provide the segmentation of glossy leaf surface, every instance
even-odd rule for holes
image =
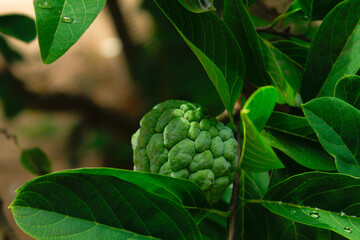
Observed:
[[[257,33],[254,25],[242,1],[230,0],[226,0],[224,4],[224,19],[236,38],[241,48],[244,55],[246,71],[245,72],[247,79],[257,86],[271,85],[275,86],[278,91],[278,101],[282,103],[288,103],[292,105],[297,105],[294,99],[295,95],[296,86],[301,86],[299,81],[302,75],[302,70],[297,68],[293,61],[277,49],[269,43],[264,41]],[[294,74],[293,70],[297,73],[290,78],[289,79],[288,74]]]
[[[309,48],[307,46],[299,44],[293,41],[287,40],[282,40],[280,41],[272,42],[272,45],[278,49],[289,57],[298,64],[304,68],[306,63]]]
[[[314,170],[332,171],[336,171],[335,161],[330,155],[325,152],[320,143],[312,141],[302,138],[276,131],[272,130],[262,132],[262,136],[267,140],[272,147],[277,149],[281,151],[301,165]]]
[[[274,111],[270,117],[266,124],[266,128],[272,129],[289,134],[307,139],[314,141],[318,141],[317,137],[314,131],[311,127],[306,118],[302,117]]]
[[[76,0],[34,0],[34,6],[36,18],[36,27],[38,35],[40,48],[41,57],[44,63],[49,64],[55,61],[73,46],[88,28],[104,7],[106,0],[84,0],[80,1]]]
[[[303,106],[303,110],[310,124],[317,134],[320,142],[325,150],[336,159],[336,164],[339,172],[349,174],[360,177],[360,111],[349,104],[337,98],[325,97],[312,100]]]
[[[248,99],[240,113],[243,129],[244,136],[240,163],[242,168],[252,171],[263,172],[273,169],[285,167],[283,165],[269,145],[260,134],[259,129],[265,125],[266,121],[275,105],[276,99],[276,91],[274,87],[261,87]],[[261,107],[262,111],[258,111]]]
[[[240,48],[231,32],[220,18],[214,12],[209,12],[198,14],[190,12],[175,0],[154,0],[155,2],[171,22],[202,64],[218,92],[226,108],[232,117],[233,108],[241,92],[243,86],[244,70],[244,62]]]
[[[261,204],[278,215],[285,217],[293,221],[305,224],[310,226],[332,230],[349,239],[360,239],[360,221],[359,197],[360,179],[352,177],[348,175],[316,172],[310,172],[294,176],[275,186],[269,190]]]
[[[339,80],[336,86],[335,92],[334,96],[343,100],[353,106],[359,110],[360,110],[360,77],[358,76],[346,76]]]
[[[16,222],[26,233],[37,239],[61,238],[66,239],[145,239],[152,237],[166,239],[201,239],[200,233],[193,219],[185,208],[177,202],[157,193],[150,192],[145,188],[153,183],[142,182],[142,187],[114,176],[83,173],[79,171],[61,172],[44,176],[31,181],[18,190],[18,195],[11,206]],[[166,230],[161,226],[167,225]],[[172,190],[176,191],[177,186]]]
[[[308,60],[306,64],[305,72],[302,84],[301,95],[305,102],[317,96],[333,96],[337,81],[345,75],[349,75],[356,74],[360,67],[360,1],[356,0],[349,0],[340,4],[336,7],[331,12],[324,20],[320,26],[313,39],[309,51]]]

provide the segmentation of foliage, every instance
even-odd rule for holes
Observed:
[[[17,191],[18,195],[10,206],[16,222],[24,232],[37,239],[221,239],[227,236],[232,239],[360,239],[359,179],[360,175],[360,135],[359,80],[360,60],[359,56],[360,2],[356,0],[330,0],[294,1],[287,11],[265,28],[256,28],[248,8],[255,1],[225,0],[222,7],[212,8],[212,1],[190,0],[153,0],[198,59],[217,91],[228,117],[229,126],[234,128],[239,147],[238,177],[217,204],[210,204],[202,190],[191,181],[156,174],[135,172],[109,168],[68,170],[39,177],[27,183]],[[34,0],[36,24],[42,59],[47,64],[54,62],[68,50],[91,24],[105,4],[104,0],[60,0]],[[5,27],[0,23],[0,32],[27,41],[34,38],[33,32],[21,31],[20,17]],[[306,21],[313,34],[292,32],[292,29],[279,30],[275,27],[289,20],[295,24]],[[0,88],[0,93],[9,115],[15,115],[22,107],[21,101],[12,108],[6,101],[13,96]],[[313,20],[323,20],[317,29],[310,27]],[[29,161],[32,165],[42,161],[43,155],[39,159]],[[5,55],[6,44],[0,44],[0,50]],[[244,86],[251,86],[258,89],[253,92]],[[41,174],[51,170],[47,168],[36,172]],[[202,91],[200,86],[192,91]]]

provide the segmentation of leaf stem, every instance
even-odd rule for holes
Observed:
[[[232,213],[231,214],[228,221],[229,230],[228,231],[228,240],[232,240],[235,239],[236,219],[236,213],[239,195],[240,187],[240,174],[241,170],[237,171],[235,179],[233,183],[233,189],[231,198],[228,210]],[[237,130],[236,132],[237,148],[237,158],[238,156],[237,163],[237,169],[240,169],[238,165],[239,165],[241,156],[241,149],[242,143],[241,139],[240,122],[240,117],[237,117],[235,122]],[[234,114],[238,115],[241,109],[241,96],[237,102],[238,104],[238,110],[237,108]]]
[[[256,29],[258,33],[267,33],[283,37],[284,38],[289,38],[291,37],[300,39],[307,42],[311,42],[311,39],[306,36],[307,35],[301,34],[291,33],[290,30],[291,29],[290,26],[289,26],[282,30],[278,30],[273,28],[271,26],[269,27],[257,27]]]

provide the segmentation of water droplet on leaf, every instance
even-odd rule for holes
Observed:
[[[73,23],[75,20],[71,17],[64,17],[66,16],[62,17],[61,22],[64,23]]]
[[[341,211],[341,216],[345,216],[346,215],[345,212]]]
[[[52,4],[47,1],[44,1],[38,4],[39,8],[44,9],[52,8],[54,6]]]
[[[351,228],[347,227],[344,227],[344,231],[348,233],[351,233],[352,232]]]
[[[310,213],[310,217],[316,219],[320,217],[318,212],[314,211],[311,211]]]

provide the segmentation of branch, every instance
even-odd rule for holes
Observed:
[[[9,140],[13,141],[18,148],[21,149],[18,139],[16,135],[11,134],[5,129],[0,128],[0,134],[2,134]]]
[[[137,124],[138,120],[129,116],[126,112],[118,112],[107,108],[103,108],[98,105],[89,98],[85,96],[75,96],[62,93],[50,94],[45,95],[34,92],[28,89],[21,80],[17,79],[9,70],[4,70],[1,75],[4,77],[0,81],[9,81],[11,90],[21,98],[28,108],[48,112],[72,112],[78,114],[83,118],[85,123],[91,126],[99,128],[104,128],[120,135],[123,135],[127,138],[138,128]]]
[[[232,240],[235,239],[236,219],[236,213],[238,200],[240,183],[239,179],[240,177],[240,171],[237,171],[235,179],[233,183],[233,189],[231,198],[228,210],[232,212],[231,213],[228,224],[229,228],[228,233],[228,240]],[[236,118],[235,122],[237,131],[236,133],[237,147],[237,168],[239,168],[242,166],[239,166],[241,155],[242,142],[241,139],[240,122],[241,120],[239,116],[242,107],[241,104],[241,98],[240,96],[238,100],[236,103],[234,110],[234,119]]]
[[[134,44],[129,34],[128,28],[126,22],[122,13],[121,6],[118,2],[117,0],[108,0],[106,3],[108,9],[114,25],[115,25],[116,31],[122,42],[124,51],[128,64],[131,64],[132,61],[135,48]]]
[[[0,239],[12,240],[16,240],[18,239],[13,230],[10,226],[7,220],[6,219],[3,209],[3,201],[0,197],[0,232],[2,235],[2,236],[0,235]]]
[[[271,27],[257,27],[256,29],[258,33],[267,33],[283,37],[284,38],[291,38],[291,37],[300,39],[307,42],[311,42],[311,39],[307,37],[307,36],[303,34],[299,34],[291,33],[290,30],[290,26],[288,26],[288,27],[282,30],[277,30]]]

